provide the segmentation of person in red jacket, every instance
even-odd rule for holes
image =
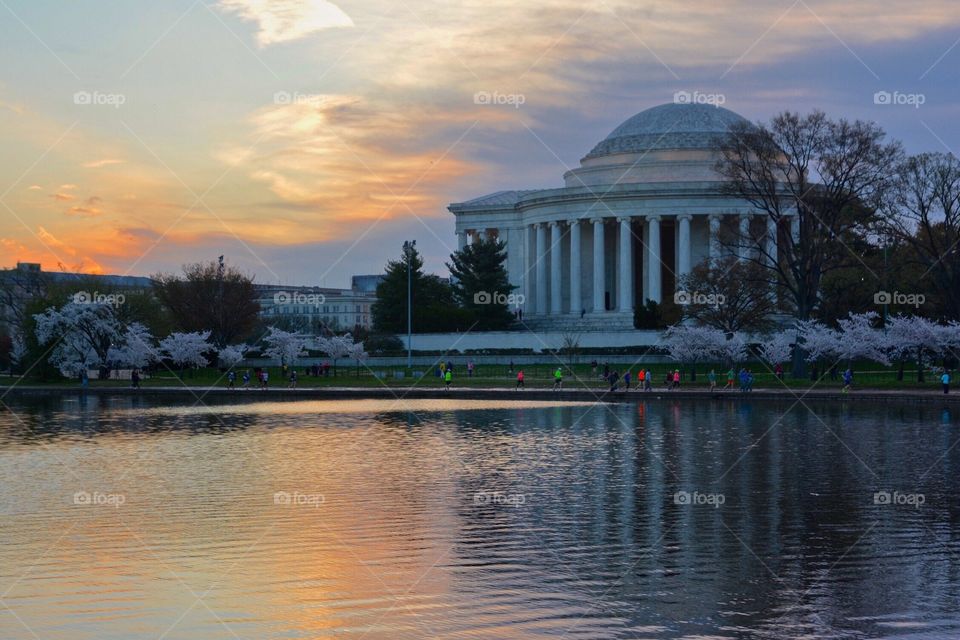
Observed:
[[[524,374],[522,369],[518,371],[516,379],[516,385],[515,390],[520,390],[518,389],[524,388],[525,390],[524,379]]]

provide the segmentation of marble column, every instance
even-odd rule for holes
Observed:
[[[692,266],[691,232],[690,228],[691,220],[691,215],[687,214],[682,214],[677,216],[678,226],[678,246],[677,269],[677,276],[682,277],[690,273]]]
[[[741,215],[739,221],[738,254],[742,261],[748,257],[750,249],[750,215]]]
[[[570,222],[570,230],[569,234],[570,244],[570,312],[574,314],[579,314],[582,308],[581,285],[581,240],[580,221],[575,219]]]
[[[799,244],[800,240],[800,221],[799,216],[795,215],[790,217],[791,234],[793,241],[795,245]]]
[[[593,312],[602,314],[605,310],[605,263],[604,222],[603,218],[592,218],[593,228]]]
[[[709,217],[709,258],[712,260],[717,260],[720,256],[720,233],[721,219],[719,215],[711,214]]]
[[[534,249],[532,245],[534,241],[534,231],[532,225],[524,225],[524,249],[523,253],[524,259],[523,277],[524,289],[524,302],[523,307],[525,313],[529,312],[535,303],[534,298],[534,277],[530,270],[533,269],[533,258]]]
[[[619,271],[618,294],[618,311],[623,312],[633,312],[633,270],[632,241],[631,217],[621,217],[617,219],[620,223],[619,234]]]
[[[551,272],[550,279],[550,311],[551,315],[560,315],[562,312],[562,278],[561,274],[562,240],[562,233],[563,229],[560,223],[555,221],[549,223],[551,231],[550,258],[550,268]]]
[[[766,245],[766,251],[770,265],[776,265],[778,260],[778,227],[777,223],[773,218],[768,216],[767,222]]]
[[[460,231],[458,233],[457,231],[458,250],[461,251],[467,246],[467,236],[466,232]]]
[[[536,314],[543,315],[547,314],[546,255],[547,248],[546,241],[546,228],[544,224],[539,223],[535,225],[536,233],[536,249],[535,253],[536,267]]]
[[[647,248],[649,253],[648,266],[648,298],[658,303],[661,302],[661,278],[660,235],[660,216],[650,216],[648,219],[648,235]]]

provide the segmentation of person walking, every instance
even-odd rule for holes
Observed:
[[[745,392],[747,387],[747,380],[748,376],[746,368],[742,367],[739,373],[739,383],[741,392]]]
[[[648,368],[646,371],[644,383],[644,391],[652,391],[652,371]]]
[[[452,372],[449,368],[445,371],[444,376],[445,388],[448,392],[450,390],[452,382]]]
[[[133,369],[131,374],[132,388],[136,389],[140,389],[140,374],[138,369]]]
[[[516,379],[516,383],[515,390],[525,389],[524,380],[524,373],[522,369],[520,369],[517,374]]]
[[[728,389],[733,390],[734,381],[736,376],[735,370],[732,366],[728,371],[726,376],[727,380],[724,390]]]
[[[619,382],[619,373],[616,371],[612,371],[608,378],[608,382],[610,386],[609,391],[612,392],[616,390],[618,386]]]
[[[289,378],[289,383],[288,388],[297,389],[297,381],[298,379],[296,370],[291,370]]]
[[[269,374],[267,370],[264,370],[262,374],[262,387],[265,391],[266,390],[268,389],[269,378]]]
[[[474,364],[472,360],[469,360],[467,364],[467,369],[468,377],[472,377],[473,376],[474,368]]]
[[[679,389],[680,387],[681,376],[679,370],[675,370],[673,376],[673,389]]]
[[[784,377],[784,370],[782,364],[778,362],[775,366],[774,372],[776,377],[782,381]]]
[[[631,373],[628,369],[624,374],[623,378],[624,382],[624,390],[629,391],[631,387]]]
[[[715,391],[716,387],[716,373],[712,368],[708,374],[709,388],[711,392]]]
[[[245,371],[242,377],[242,386],[244,389],[248,389],[250,383],[251,377],[249,369]]]
[[[638,390],[642,390],[645,386],[645,382],[646,376],[645,368],[641,367],[637,375],[637,386]]]
[[[746,387],[745,392],[753,392],[754,376],[751,369],[747,369],[746,374]]]
[[[227,375],[227,382],[228,380],[227,389],[235,389],[235,381],[236,375],[234,371],[230,370]]]
[[[554,383],[552,389],[554,391],[562,391],[562,367],[558,366],[554,373]]]
[[[853,374],[852,369],[848,367],[843,374],[843,381],[844,385],[842,391],[844,393],[849,393],[852,386],[853,378]]]
[[[943,394],[949,394],[949,389],[951,378],[949,373],[945,370],[941,377],[941,381],[943,390]]]

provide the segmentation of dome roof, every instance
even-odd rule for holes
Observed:
[[[750,123],[738,114],[728,109],[707,104],[669,103],[647,109],[627,119],[592,149],[586,158],[622,153],[635,153],[658,149],[711,149],[715,137],[726,132],[733,123]]]

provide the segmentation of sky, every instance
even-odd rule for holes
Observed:
[[[620,123],[641,110],[674,100],[677,92],[712,100],[754,121],[766,121],[779,112],[821,109],[833,117],[875,120],[911,153],[960,150],[960,4],[954,0],[683,0],[601,0],[589,3],[571,0],[218,0],[110,1],[0,0],[0,267],[21,261],[42,262],[44,269],[139,275],[178,271],[182,264],[226,256],[227,261],[265,283],[348,286],[352,274],[380,273],[406,239],[416,240],[430,270],[441,274],[456,241],[449,204],[503,189],[561,187],[563,174]]]

